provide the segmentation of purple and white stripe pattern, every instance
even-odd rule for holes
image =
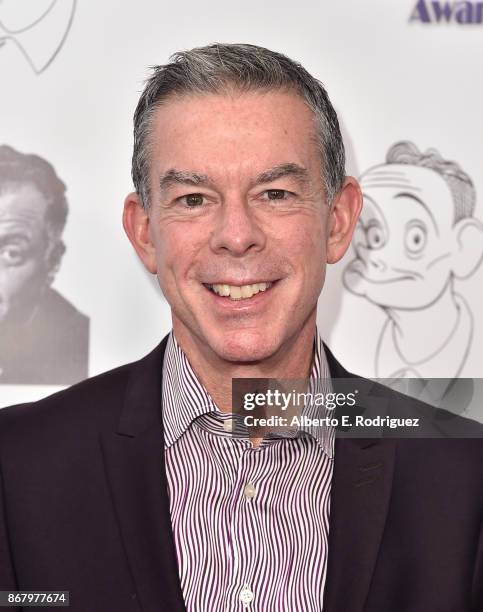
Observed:
[[[229,432],[230,415],[221,413],[193,371],[185,355],[171,333],[164,358],[162,395],[166,466],[172,526],[183,595],[188,612],[252,611],[257,612],[321,612],[326,575],[330,497],[334,452],[334,430],[325,426],[308,432],[298,431],[294,437],[264,439],[259,447],[253,447],[248,438],[237,438]],[[311,377],[314,391],[324,394],[330,390],[329,372],[321,340],[317,333]],[[327,416],[324,407],[312,408],[312,416]]]

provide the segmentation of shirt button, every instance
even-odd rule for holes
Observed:
[[[254,599],[254,595],[252,591],[246,586],[241,590],[239,597],[241,602],[246,605],[248,606],[253,600]]]
[[[244,488],[244,493],[247,498],[253,498],[257,495],[257,491],[255,487],[252,483],[247,483]]]
[[[233,419],[227,419],[223,421],[223,427],[225,432],[230,433],[233,431]]]

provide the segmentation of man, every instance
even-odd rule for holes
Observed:
[[[51,286],[59,267],[65,248],[62,237],[68,211],[64,184],[57,176],[51,164],[38,156],[21,153],[4,144],[0,149],[0,384],[72,384],[87,377],[89,319],[75,308]]]
[[[357,257],[345,269],[345,284],[350,291],[369,300],[384,310],[388,317],[379,340],[376,358],[376,375],[385,378],[408,376],[421,378],[438,377],[454,378],[459,376],[469,352],[473,330],[473,316],[462,296],[455,292],[454,279],[466,279],[478,268],[483,258],[483,225],[474,215],[476,197],[472,180],[456,163],[443,159],[435,149],[422,153],[411,142],[399,142],[388,151],[386,163],[370,169],[360,178],[366,204],[353,242]],[[437,320],[445,325],[432,325]]]
[[[135,112],[133,170],[136,191],[125,198],[124,228],[148,270],[156,275],[172,310],[173,332],[146,358],[93,379],[40,402],[0,411],[2,489],[0,553],[2,589],[69,589],[71,610],[241,610],[410,611],[482,609],[483,599],[479,538],[481,534],[483,449],[479,440],[336,439],[332,426],[250,438],[232,436],[232,378],[309,379],[312,386],[326,394],[339,378],[350,378],[317,336],[314,316],[327,265],[340,259],[348,246],[363,200],[356,180],[344,176],[344,151],[336,115],[323,87],[299,65],[280,54],[252,45],[214,45],[176,54],[169,64],[155,68]],[[404,401],[376,385],[368,410]],[[407,412],[419,410],[408,400]],[[471,430],[461,419],[460,430]],[[352,378],[359,388],[366,382]]]

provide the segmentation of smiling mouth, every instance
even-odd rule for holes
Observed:
[[[263,282],[252,284],[241,285],[241,286],[225,284],[203,284],[207,289],[219,296],[227,298],[233,301],[248,300],[260,292],[268,291],[277,281],[271,282]]]
[[[397,277],[387,278],[379,280],[375,280],[375,279],[365,275],[358,270],[354,270],[355,273],[358,274],[368,282],[374,284],[387,284],[407,280],[416,280],[416,276],[405,275]]]

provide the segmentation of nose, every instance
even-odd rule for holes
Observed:
[[[385,272],[387,269],[387,265],[381,258],[377,257],[375,258],[369,258],[368,262],[368,266],[378,271],[379,272]]]
[[[260,224],[259,220],[255,218],[256,212],[245,199],[239,196],[231,196],[224,201],[221,207],[217,223],[211,235],[210,246],[214,252],[223,253],[227,253],[239,257],[251,251],[259,251],[263,249],[266,243],[266,236]]]
[[[366,265],[370,269],[372,269],[378,272],[385,272],[387,269],[387,265],[384,259],[380,255],[380,250],[376,251],[376,253],[374,249],[370,249],[363,245],[358,244],[356,250],[359,257]]]

